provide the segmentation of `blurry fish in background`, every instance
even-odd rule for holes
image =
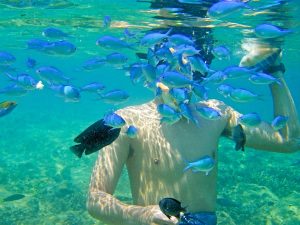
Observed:
[[[4,116],[10,113],[17,105],[17,103],[12,101],[3,101],[5,102],[1,102],[0,105],[0,117]]]
[[[236,145],[235,146],[235,150],[237,151],[241,149],[243,151],[244,151],[244,147],[246,142],[246,137],[243,129],[241,125],[239,124],[233,128],[232,134],[232,138]]]
[[[126,132],[127,136],[131,138],[135,138],[137,136],[138,130],[135,126],[131,125],[127,128]]]
[[[190,38],[182,34],[174,34],[172,35],[168,38],[169,44],[170,42],[172,46],[187,45],[193,46],[194,45],[194,41]]]
[[[203,79],[202,85],[203,83],[203,85],[209,82],[216,83],[214,84],[219,84],[226,80],[228,77],[226,73],[222,71],[217,71],[215,72],[209,76],[201,79]]]
[[[9,65],[15,62],[16,61],[16,57],[14,56],[10,53],[4,51],[0,51],[0,65]]]
[[[276,131],[281,129],[285,127],[287,123],[288,119],[288,116],[285,116],[279,115],[275,117],[272,121],[271,125],[274,130],[276,130]]]
[[[104,48],[118,50],[125,48],[134,49],[133,45],[128,43],[127,42],[115,37],[111,36],[104,36],[96,40],[96,45]]]
[[[128,59],[128,57],[121,53],[115,52],[113,53],[112,53],[106,56],[105,61],[106,59],[106,62],[118,68],[122,68],[121,66],[125,65]]]
[[[286,35],[292,33],[292,31],[290,30],[286,30],[280,29],[280,28],[270,24],[261,24],[257,26],[256,26],[254,30],[254,34],[255,33],[257,37],[262,38],[267,38],[265,39],[274,38],[278,38]]]
[[[34,68],[35,67],[37,63],[36,60],[30,57],[28,57],[26,62],[26,66],[30,69]]]
[[[252,8],[247,5],[248,4],[241,1],[221,1],[219,2],[214,4],[209,8],[207,13],[209,17],[218,19],[229,15],[239,10],[247,8],[250,9]]]
[[[99,68],[103,66],[103,64],[104,66],[106,61],[104,57],[99,57],[98,56],[90,58],[83,63],[82,68],[88,71],[94,70]]]
[[[48,27],[46,28],[42,31],[42,35],[48,38],[52,38],[59,39],[67,38],[69,35],[61,30],[57,28],[53,27]]]
[[[282,84],[279,79],[274,77],[274,76],[261,72],[259,72],[255,74],[252,74],[249,78],[250,81],[255,84],[265,84],[263,85],[267,84],[276,83],[279,85],[283,85]]]
[[[70,42],[65,40],[58,40],[60,41],[50,42],[46,45],[45,45],[43,50],[42,51],[48,54],[55,55],[69,55],[73,54],[76,50],[76,46]]]
[[[240,102],[247,102],[255,100],[263,100],[261,95],[256,94],[248,90],[240,88],[235,88],[237,89],[233,89],[230,93],[230,96],[233,101]]]
[[[223,45],[218,45],[220,46],[217,46],[212,49],[212,53],[217,59],[222,60],[226,59],[230,59],[231,52],[229,48],[227,46]]]
[[[78,102],[80,99],[80,90],[77,88],[73,86],[69,85],[55,85],[51,84],[49,87],[56,92],[59,96],[64,97],[66,103],[67,102]]]
[[[107,103],[116,104],[122,103],[126,101],[129,97],[129,95],[126,91],[119,89],[115,89],[104,93],[100,93],[99,95],[101,100],[102,100]]]
[[[62,71],[57,68],[53,66],[42,66],[44,67],[39,67],[36,71],[36,72],[39,76],[50,84],[62,84],[66,83],[68,84],[70,80],[70,78],[66,77]]]
[[[27,48],[29,49],[33,49],[38,51],[42,51],[44,50],[46,46],[50,44],[50,42],[48,42],[48,41],[36,38],[32,39],[31,38],[28,42],[27,40]]]
[[[105,123],[105,125],[115,128],[119,128],[123,127],[126,123],[124,119],[121,116],[114,112],[110,112],[106,114],[103,119]]]
[[[28,74],[19,74],[15,77],[8,73],[5,74],[13,81],[24,88],[24,89],[29,90],[34,90],[36,88],[37,82],[33,77]]]
[[[212,169],[213,169],[215,164],[215,160],[210,156],[206,155],[195,161],[191,162],[187,162],[187,166],[184,168],[183,172],[185,172],[189,170],[192,170],[192,172],[205,172],[206,177]]]
[[[238,118],[238,122],[244,125],[245,126],[249,126],[254,127],[260,125],[260,124],[262,121],[260,117],[257,113],[248,113],[243,115]]]
[[[3,202],[7,202],[19,200],[24,198],[26,196],[22,194],[14,194],[12,195],[11,195],[3,199]]]
[[[127,41],[133,39],[137,39],[137,34],[131,31],[127,28],[125,28],[123,33],[125,38]]]
[[[220,112],[210,107],[209,107],[198,105],[197,104],[195,108],[203,118],[210,120],[217,120],[221,118],[221,116]]]
[[[90,83],[86,85],[85,85],[80,88],[81,92],[85,91],[88,92],[100,93],[105,89],[105,85],[101,83],[97,82],[92,82],[94,83]]]
[[[173,198],[171,198],[167,197],[169,198],[164,198],[159,201],[159,205],[160,209],[170,220],[171,216],[173,216],[179,219],[180,217],[180,213],[182,213],[186,212],[186,207],[182,207],[181,204],[181,202]]]
[[[5,94],[11,96],[22,96],[29,92],[26,89],[15,83],[12,84],[7,86],[1,89],[0,90],[0,94]]]
[[[235,66],[228,66],[230,67],[226,67],[223,71],[227,76],[228,79],[235,79],[239,78],[248,77],[254,73],[255,71],[245,67]]]
[[[117,139],[120,133],[121,128],[114,128],[105,124],[105,121],[102,119],[91,125],[75,138],[74,137],[74,142],[78,143],[80,143],[70,147],[70,149],[74,154],[80,158],[81,158],[83,153],[87,155],[97,151],[110,144],[115,140]]]
[[[104,15],[103,24],[104,29],[105,28],[109,28],[111,24],[111,20],[112,21],[110,16],[106,15],[105,17]]]
[[[169,34],[171,33],[173,29],[171,27],[167,32],[163,34],[161,33],[151,33],[144,35],[140,41],[140,45],[142,46],[146,46],[148,47],[156,45],[154,44],[159,44],[168,39]]]
[[[223,95],[223,97],[228,98],[226,97],[230,97],[231,92],[235,89],[231,86],[226,84],[222,84],[218,86],[217,91],[219,94]]]
[[[139,63],[134,63],[129,66],[129,72],[128,70],[129,76],[131,81],[134,85],[140,82],[143,78],[143,73],[142,68],[143,64]]]
[[[208,98],[208,88],[201,84],[195,83],[192,86],[192,90],[194,94],[202,100],[207,100]]]

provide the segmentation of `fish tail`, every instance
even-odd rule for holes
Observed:
[[[83,153],[85,149],[85,146],[82,144],[76,144],[78,145],[71,146],[70,149],[77,157],[81,158]]]
[[[168,37],[170,33],[171,33],[173,29],[172,26],[166,33],[166,34]]]
[[[191,166],[189,165],[185,167],[183,171],[184,172],[185,172],[190,169],[191,169]]]

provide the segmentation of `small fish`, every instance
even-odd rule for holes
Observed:
[[[175,99],[177,103],[185,102],[189,102],[190,98],[191,98],[191,94],[188,88],[172,88],[169,90],[169,94]]]
[[[134,38],[136,39],[136,33],[131,32],[128,28],[125,28],[123,33],[125,38],[126,38],[126,40]]]
[[[134,49],[132,45],[127,43],[127,42],[115,37],[111,36],[103,36],[96,41],[96,45],[97,45],[104,48],[111,49],[120,50],[118,49],[127,48]]]
[[[47,27],[49,28],[45,28],[42,33],[43,36],[50,38],[62,39],[68,37],[68,34],[67,34],[61,30],[57,28],[51,27]]]
[[[192,45],[194,45],[194,41],[188,37],[184,35],[180,34],[174,34],[169,37],[169,42],[173,44],[173,46],[186,45],[194,46]]]
[[[232,90],[230,94],[231,99],[237,102],[246,102],[259,99],[261,100],[262,99],[261,96],[251,92],[245,89],[237,88],[233,90]]]
[[[15,82],[19,85],[23,87],[24,89],[28,90],[32,90],[36,89],[37,82],[34,78],[27,74],[20,74],[15,77],[8,73],[5,74],[11,79],[11,80]]]
[[[162,115],[164,117],[173,117],[173,116],[178,114],[177,110],[167,104],[160,104],[157,106],[157,110],[161,116]]]
[[[182,207],[180,202],[177,200],[173,198],[171,198],[167,197],[169,198],[164,198],[159,201],[159,206],[161,211],[170,219],[171,216],[177,217],[179,220],[180,216],[181,211],[182,212],[186,212],[186,207]]]
[[[106,56],[106,62],[110,64],[115,66],[119,66],[123,65],[127,62],[128,58],[128,57],[123,54],[117,52],[113,52],[115,53],[112,53]]]
[[[119,128],[123,127],[126,123],[124,119],[120,116],[117,114],[113,112],[110,112],[105,115],[103,119],[105,123],[105,125],[110,126],[114,128]]]
[[[172,29],[171,27],[165,34],[159,33],[153,33],[147,34],[141,39],[140,44],[143,46],[152,46],[156,44],[158,44],[162,42],[167,39],[168,39],[168,35],[171,33]]]
[[[104,29],[105,28],[109,28],[111,24],[111,17],[107,15],[105,17],[104,15],[103,24]]]
[[[77,88],[73,86],[69,85],[52,85],[54,84],[50,85],[50,88],[55,91],[62,97],[64,97],[66,102],[78,102],[80,99],[80,90]]]
[[[83,63],[82,68],[88,71],[96,69],[101,67],[106,64],[106,59],[102,57],[96,57],[98,56],[90,58]]]
[[[127,136],[131,138],[135,138],[137,136],[138,130],[135,126],[131,125],[127,128],[126,132]]]
[[[261,121],[262,123],[260,116],[256,113],[248,113],[243,115],[238,118],[239,123],[244,124],[242,125],[254,127],[260,125]]]
[[[28,49],[34,49],[39,51],[43,51],[46,47],[47,46],[51,43],[50,42],[40,39],[34,38],[36,39],[29,39],[31,40],[27,41],[27,45]]]
[[[97,151],[110,144],[117,139],[120,133],[121,128],[114,128],[110,126],[105,125],[105,121],[102,119],[94,123],[87,128],[73,140],[75,141],[73,142],[80,143],[70,147],[70,149],[74,154],[80,158],[81,158],[83,153],[87,155]]]
[[[199,122],[195,114],[194,113],[193,105],[189,103],[185,103],[183,102],[179,104],[180,114],[189,121],[190,120],[196,124],[198,126],[199,126]]]
[[[225,98],[230,96],[231,92],[235,89],[231,86],[226,84],[222,84],[218,86],[217,91],[217,92],[225,97]]]
[[[257,37],[269,39],[267,38],[276,38],[284,36],[291,33],[293,31],[288,30],[284,30],[277,27],[273,25],[269,24],[261,24],[256,27],[255,27],[254,31]]]
[[[0,117],[4,116],[10,113],[17,105],[17,103],[12,101],[3,101],[5,102],[1,102],[0,105]]]
[[[90,83],[80,88],[81,91],[85,91],[90,92],[100,93],[105,89],[105,85],[101,84],[103,83],[96,82],[92,82],[94,83]]]
[[[243,151],[244,151],[244,147],[246,142],[246,137],[243,129],[241,125],[239,123],[238,125],[234,127],[232,133],[232,137],[236,145],[235,146],[235,150],[237,151],[241,149]]]
[[[193,162],[187,162],[188,165],[184,168],[183,172],[186,172],[188,170],[192,170],[192,172],[205,172],[206,177],[212,169],[213,169],[215,164],[215,160],[210,156],[207,155],[200,158],[200,159]]]
[[[1,89],[0,90],[0,94],[5,94],[11,96],[21,96],[27,93],[28,91],[26,89],[15,83],[12,84]]]
[[[175,51],[176,55],[181,55],[185,57],[188,57],[193,56],[199,54],[200,51],[193,46],[185,45],[179,45],[181,46],[177,46]]]
[[[212,5],[208,10],[208,16],[212,18],[221,18],[231,14],[243,8],[250,8],[248,5],[243,2],[235,1],[222,1]]]
[[[208,98],[208,88],[203,85],[196,83],[195,82],[192,86],[192,90],[194,94],[202,100],[207,100]]]
[[[156,80],[157,76],[156,72],[155,67],[149,64],[145,64],[141,66],[142,73],[148,82],[152,82]]]
[[[41,78],[45,80],[49,83],[54,83],[58,84],[63,83],[69,83],[70,79],[64,75],[62,71],[57,68],[53,66],[45,66],[37,69],[36,72]]]
[[[214,72],[213,70],[209,69],[208,65],[205,63],[199,55],[196,55],[188,57],[188,59],[191,65],[193,73],[195,71],[196,71],[200,72],[203,76],[204,75],[210,74]]]
[[[0,51],[0,65],[9,65],[16,61],[16,60],[15,56],[14,56],[10,53],[2,51]]]
[[[248,77],[254,72],[248,68],[244,67],[236,66],[231,66],[229,67],[228,67],[223,71],[226,75],[227,73],[227,78],[230,79],[234,79],[244,77]]]
[[[196,105],[196,107],[195,107],[197,111],[203,118],[210,120],[217,120],[221,118],[221,116],[220,112],[210,107],[200,106],[201,105]]]
[[[204,84],[210,82],[216,83],[217,84],[221,83],[226,80],[228,76],[227,75],[227,74],[222,71],[219,71],[215,72],[209,76],[202,79],[204,80],[203,83]]]
[[[125,102],[129,97],[129,95],[126,91],[118,89],[113,89],[115,90],[112,90],[102,94],[99,94],[101,99],[102,100],[107,103],[117,104]]]
[[[279,79],[265,73],[260,72],[255,74],[254,74],[249,77],[249,79],[252,83],[257,84],[266,84],[277,83],[278,85],[282,85]]]
[[[188,78],[184,75],[178,72],[174,71],[168,71],[164,73],[159,78],[161,82],[171,88],[172,87],[185,87],[194,83],[191,79]]]
[[[45,46],[44,47],[42,50],[44,52],[48,54],[55,55],[69,55],[73,54],[76,50],[76,46],[73,44],[65,40],[58,40],[60,41],[51,42]]]
[[[178,114],[174,114],[173,116],[166,117],[162,117],[160,120],[160,124],[166,124],[170,125],[174,124],[179,121],[182,117],[180,113],[176,113]]]
[[[217,46],[212,49],[212,54],[217,58],[220,60],[227,59],[231,58],[230,57],[231,52],[229,48],[223,45],[219,45],[221,46]]]
[[[135,63],[131,65],[130,64],[129,73],[130,79],[133,84],[136,84],[141,81],[143,76],[143,73],[142,69],[143,65],[139,63]]]
[[[276,116],[273,120],[271,124],[271,126],[272,126],[275,131],[276,129],[276,131],[281,129],[285,127],[287,123],[288,119],[288,117],[286,116],[278,115],[280,116]]]
[[[14,194],[12,195],[11,195],[3,199],[3,202],[6,202],[19,200],[24,198],[26,196],[22,194]]]
[[[35,59],[28,57],[26,63],[27,67],[30,68],[30,69],[35,67],[37,63]]]

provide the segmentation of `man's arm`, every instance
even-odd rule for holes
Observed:
[[[288,116],[289,118],[286,127],[280,130],[280,132],[273,129],[269,123],[263,122],[257,127],[252,127],[242,126],[246,137],[246,146],[258,149],[276,152],[289,153],[294,152],[300,150],[300,128],[297,113],[292,96],[284,80],[282,72],[278,72],[273,75],[279,79],[282,85],[274,84],[270,85],[273,101],[274,113],[274,117],[281,115]],[[229,115],[229,120],[226,128],[224,133],[231,134],[233,129],[238,123],[238,119],[241,115],[230,107],[226,107],[226,114]]]
[[[119,224],[126,225],[124,224],[133,225],[158,225],[163,224],[170,225],[175,223],[170,220],[162,213],[157,205],[142,207],[144,206],[128,205],[123,203],[117,199],[112,195],[114,192],[121,173],[129,155],[130,147],[129,139],[123,134],[121,134],[115,142],[101,150],[95,164],[91,178],[88,196],[87,207],[88,211],[93,217],[102,221],[108,224],[119,225]]]

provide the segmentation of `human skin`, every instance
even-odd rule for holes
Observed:
[[[217,195],[216,188],[218,154],[217,150],[219,138],[224,135],[230,138],[233,128],[238,124],[237,120],[240,114],[230,107],[217,100],[210,100],[197,103],[217,109],[221,112],[222,117],[217,120],[207,120],[201,117],[194,111],[194,115],[199,122],[199,126],[184,119],[172,125],[160,124],[160,116],[156,109],[157,104],[162,100],[157,100],[142,105],[127,107],[116,112],[126,120],[127,125],[133,125],[138,128],[138,136],[132,140],[126,136],[124,128],[116,141],[100,151],[99,155],[92,174],[87,205],[89,213],[94,217],[108,224],[131,224],[139,225],[176,224],[177,220],[173,218],[169,219],[159,210],[158,203],[162,198],[171,197],[179,200],[186,207],[189,212],[215,212]],[[252,148],[274,152],[291,153],[300,150],[299,140],[300,134],[298,117],[291,94],[283,79],[282,74],[279,72],[273,75],[280,79],[283,85],[274,84],[270,86],[273,98],[274,116],[282,114],[289,115],[288,124],[282,132],[274,131],[270,125],[263,122],[256,128],[243,127],[246,137],[246,146]],[[122,170],[126,164],[128,172],[133,201],[133,205],[127,205],[116,199],[113,195]],[[216,163],[213,169],[207,176],[202,172],[183,171],[186,165],[186,161],[194,161],[208,154],[215,159]]]

